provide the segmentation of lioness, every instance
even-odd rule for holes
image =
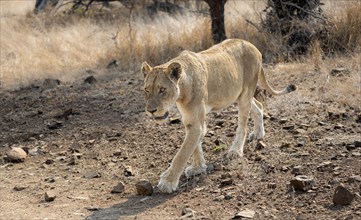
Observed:
[[[206,171],[206,165],[201,145],[202,139],[206,133],[206,114],[211,111],[220,111],[237,101],[238,106],[238,126],[235,139],[226,156],[232,158],[243,155],[243,146],[246,139],[246,126],[250,111],[255,125],[254,132],[250,135],[250,139],[262,139],[265,134],[263,123],[263,107],[254,97],[256,87],[258,82],[270,93],[274,95],[283,95],[295,90],[295,85],[290,85],[280,91],[273,90],[266,80],[262,65],[262,56],[256,47],[250,43],[239,39],[229,39],[204,51],[197,53],[189,51],[184,51],[177,57],[162,65],[151,67],[145,61],[142,65],[141,70],[145,78],[144,87],[146,103],[146,113],[156,120],[162,120],[168,118],[168,112],[172,105],[176,104],[182,116],[182,121],[185,127],[186,135],[179,152],[175,155],[169,168],[161,175],[158,187],[161,191],[170,193],[177,189],[180,176],[184,169],[188,160],[192,157],[191,165],[185,169],[185,175],[189,177]]]

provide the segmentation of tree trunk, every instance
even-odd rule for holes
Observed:
[[[212,24],[212,34],[213,40],[215,43],[219,43],[226,39],[227,39],[226,32],[225,34],[224,15],[224,7],[227,1],[228,0],[205,0],[205,2],[209,5],[210,9],[211,18]]]

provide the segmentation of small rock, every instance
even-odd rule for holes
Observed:
[[[47,159],[45,162],[45,164],[49,165],[54,163],[54,160],[52,159]]]
[[[352,154],[351,155],[355,157],[360,157],[361,155],[361,153],[359,152],[352,152]]]
[[[180,124],[181,123],[181,119],[177,118],[170,118],[170,119],[169,123],[172,124]]]
[[[196,212],[190,208],[186,206],[187,207],[182,208],[181,215],[185,217],[190,218],[194,217]]]
[[[224,167],[223,166],[223,165],[219,163],[215,163],[217,164],[214,164],[214,171],[222,171]]]
[[[354,194],[353,194],[347,189],[343,186],[341,185],[339,185],[335,190],[333,197],[333,203],[336,205],[350,205],[353,200],[355,196]]]
[[[45,201],[48,202],[54,201],[56,197],[56,195],[54,191],[47,191],[44,196]]]
[[[282,128],[285,130],[293,130],[294,129],[294,125],[284,125]]]
[[[221,186],[225,186],[230,185],[233,183],[233,178],[225,178],[227,179],[222,179],[221,182]]]
[[[262,141],[258,141],[257,146],[256,144],[256,149],[259,150],[264,149],[267,145]]]
[[[84,83],[93,84],[97,83],[97,80],[94,76],[90,76],[84,79]]]
[[[298,214],[296,218],[296,220],[308,220],[309,219],[306,215],[301,213],[302,214]]]
[[[307,191],[313,187],[315,186],[315,182],[313,178],[303,175],[299,175],[290,181],[290,183],[294,190],[299,191]]]
[[[295,175],[299,175],[302,174],[303,167],[300,165],[296,165],[298,166],[294,166],[292,169],[291,173]]]
[[[113,153],[113,156],[121,156],[122,155],[122,151],[117,151]]]
[[[226,194],[225,196],[224,194],[224,199],[226,200],[230,200],[234,197],[232,195]]]
[[[51,183],[55,182],[55,178],[53,177],[47,177],[43,180],[45,180],[45,182]]]
[[[95,171],[91,171],[89,172],[88,172],[84,174],[84,178],[90,179],[95,178],[100,178],[101,176],[101,174],[99,172]]]
[[[131,166],[125,166],[124,169],[124,174],[126,177],[130,176],[134,176],[134,172]]]
[[[219,202],[224,200],[225,198],[225,196],[223,195],[219,195],[221,196],[216,196],[218,197],[214,198],[214,202],[215,201]]]
[[[26,151],[22,148],[18,147],[14,147],[6,153],[6,157],[5,160],[9,162],[16,163],[20,162],[24,162],[24,161],[27,156],[27,155]]]
[[[15,191],[22,191],[23,190],[27,188],[24,186],[16,186],[12,189]]]
[[[77,165],[77,159],[78,161],[77,157],[73,156],[74,157],[71,157],[68,163],[68,166],[72,166]]]
[[[357,147],[361,147],[361,141],[356,141],[358,140],[354,141],[354,146]]]
[[[335,68],[331,70],[330,73],[331,76],[335,76],[337,77],[342,76],[346,74],[349,74],[349,70],[348,70],[344,68]]]
[[[53,130],[55,130],[60,128],[64,125],[63,124],[61,121],[55,121],[51,122],[47,125],[48,129]]]
[[[114,58],[113,60],[109,62],[106,68],[108,69],[117,67],[118,65],[116,60]]]
[[[325,161],[323,162],[317,166],[317,170],[322,172],[326,171],[330,171],[332,169],[333,163],[330,161]]]
[[[119,182],[116,186],[115,185],[111,191],[111,193],[120,193],[124,192],[125,187],[123,182]]]
[[[98,206],[90,206],[85,208],[89,211],[98,211],[102,209]]]
[[[361,182],[361,176],[359,175],[353,175],[348,178],[348,182],[352,183],[357,182]]]
[[[267,187],[270,189],[276,189],[277,185],[276,183],[268,183]]]
[[[153,188],[151,184],[148,180],[142,180],[138,182],[135,185],[137,192],[138,195],[148,196],[153,194]]]
[[[250,219],[254,218],[255,212],[255,211],[247,209],[246,209],[244,210],[243,210],[237,213],[233,219],[239,219],[243,218]]]
[[[279,121],[280,124],[284,124],[289,120],[286,118],[281,118]]]
[[[304,139],[300,139],[299,141],[298,139],[297,145],[298,147],[302,147],[306,145],[306,140]]]

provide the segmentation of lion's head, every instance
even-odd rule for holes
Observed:
[[[169,115],[168,110],[173,106],[177,99],[180,93],[178,85],[178,81],[180,77],[181,73],[181,66],[179,63],[175,62],[167,66],[159,66],[153,67],[149,66],[145,61],[142,65],[141,70],[144,76],[144,88],[146,103],[146,107],[145,109],[147,114],[157,120],[166,119]]]

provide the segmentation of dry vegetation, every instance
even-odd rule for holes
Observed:
[[[60,13],[54,13],[33,15],[32,9],[34,5],[34,1],[1,1],[1,58],[0,62],[1,72],[1,87],[7,89],[14,89],[31,84],[46,77],[58,78],[62,81],[72,81],[86,69],[106,66],[111,60],[116,59],[119,65],[119,70],[138,72],[139,65],[142,61],[146,60],[153,64],[161,63],[169,59],[185,49],[196,51],[202,50],[212,45],[210,33],[210,22],[208,17],[201,14],[191,13],[183,15],[171,16],[162,13],[152,19],[147,16],[139,16],[140,12],[135,10],[131,13],[126,9],[121,7],[111,12],[106,10],[90,12],[85,16],[74,15],[70,16],[65,16]],[[265,7],[265,2],[243,1],[229,1],[226,6],[226,30],[229,38],[241,38],[251,41],[262,51],[266,63],[283,61],[287,52],[282,45],[283,38],[276,36],[272,36],[259,30],[251,24],[246,22],[246,19],[255,22],[262,16],[258,13]],[[334,11],[335,3],[326,1],[326,11],[333,25],[326,43],[315,42],[310,54],[313,61],[317,63],[324,57],[324,51],[341,52],[349,56],[360,51],[361,39],[361,14],[356,12],[361,11],[361,3],[357,1],[348,4],[342,3],[342,9]]]

